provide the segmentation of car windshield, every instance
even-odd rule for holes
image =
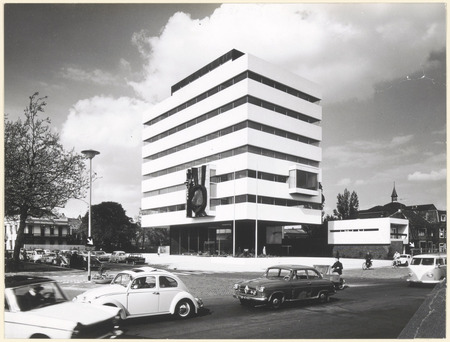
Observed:
[[[275,268],[269,268],[264,275],[266,278],[271,279],[283,278],[287,276],[288,277],[289,277],[291,272],[289,269]]]
[[[35,309],[40,307],[52,305],[59,303],[64,302],[68,300],[67,298],[58,285],[54,282],[48,282],[46,283],[32,284],[15,288],[13,291],[21,311],[27,311]]]
[[[121,273],[117,274],[112,283],[114,284],[121,285],[125,287],[127,287],[131,281],[132,279],[132,277],[128,274],[124,273]]]
[[[434,265],[434,258],[413,258],[412,263],[410,264],[415,265]]]

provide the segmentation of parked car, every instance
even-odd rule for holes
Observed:
[[[110,262],[118,263],[121,262],[125,262],[126,260],[126,256],[127,256],[125,252],[123,251],[113,251],[110,258]]]
[[[97,338],[117,336],[121,334],[118,326],[119,310],[113,307],[100,306],[94,305],[90,306],[70,301],[56,282],[48,278],[23,275],[5,277],[4,329],[4,337],[8,339],[53,338],[57,339],[80,338]]]
[[[167,271],[152,269],[148,267],[144,267],[131,270],[122,271],[118,273],[109,285],[96,288],[87,291],[74,298],[76,302],[110,305],[120,308],[121,316],[122,319],[137,317],[168,314],[172,314],[182,318],[186,318],[198,312],[203,306],[202,300],[193,296],[189,291],[184,283],[175,275]]]
[[[100,261],[109,261],[111,256],[111,254],[104,251],[93,251],[92,254],[97,257]]]
[[[146,262],[145,257],[143,257],[143,255],[139,253],[131,253],[126,256],[125,262],[128,264],[136,265],[137,264],[145,264]]]
[[[41,261],[43,263],[49,264],[53,264],[57,256],[56,253],[52,252],[48,253],[47,253],[42,256]]]
[[[410,271],[408,280],[409,284],[420,283],[429,284],[433,284],[441,282],[446,278],[446,274],[447,262],[446,255],[440,254],[423,254],[421,255],[414,255],[409,266]]]
[[[409,254],[401,254],[398,259],[398,265],[404,266],[408,266],[410,264],[412,256]]]
[[[70,264],[70,268],[80,269],[87,270],[88,268],[88,256],[73,254],[70,258],[69,262]],[[90,261],[91,269],[95,270],[99,268],[102,263],[95,257],[91,255]]]
[[[36,249],[34,250],[33,251],[32,257],[31,259],[34,263],[38,263],[42,261],[42,258],[44,254],[44,251],[41,249]]]
[[[330,296],[336,293],[335,287],[331,281],[323,278],[321,274],[314,268],[309,266],[295,265],[277,265],[268,268],[262,277],[234,284],[234,297],[240,300],[242,305],[269,304],[272,308],[277,309],[285,302],[289,302],[312,299],[317,299],[322,302],[327,302]]]

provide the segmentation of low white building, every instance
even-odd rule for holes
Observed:
[[[343,257],[362,257],[369,251],[374,258],[388,258],[396,251],[403,253],[409,242],[409,221],[405,219],[390,217],[359,219],[332,221],[328,222],[328,244],[333,246],[333,253]]]

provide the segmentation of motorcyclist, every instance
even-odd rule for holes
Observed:
[[[340,275],[342,275],[343,266],[341,262],[339,261],[339,257],[336,257],[336,261],[332,266],[332,272],[337,273]]]

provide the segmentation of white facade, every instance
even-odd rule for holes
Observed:
[[[409,221],[405,219],[401,219],[389,217],[385,217],[381,218],[328,221],[328,245],[389,245],[393,241],[402,241],[402,245],[407,245],[409,240]]]
[[[322,96],[320,86],[250,55],[233,50],[234,57],[204,74],[199,71],[190,76],[189,83],[178,89],[168,98],[155,106],[144,115],[142,183],[142,227],[169,227],[180,225],[212,224],[240,220],[269,221],[275,225],[294,224],[321,224],[322,193],[320,189],[322,152],[320,145],[322,138],[322,109],[319,103]],[[186,169],[208,165],[211,174],[209,199],[210,208],[209,215],[204,217],[186,217]]]

